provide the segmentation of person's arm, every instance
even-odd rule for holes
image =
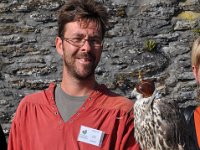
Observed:
[[[199,150],[198,145],[196,133],[195,127],[194,114],[195,109],[196,111],[196,106],[188,106],[190,107],[182,108],[182,111],[185,117],[187,123],[188,129],[189,138],[188,139],[190,148],[193,150]]]
[[[8,142],[8,150],[22,150],[20,140],[20,132],[19,127],[15,121],[12,122],[14,123],[12,123],[9,135]]]
[[[141,150],[139,144],[140,143],[137,143],[134,137],[134,127],[133,118],[133,114],[132,112],[134,111],[131,111],[126,121],[124,129],[123,134],[122,140],[120,146],[120,150]]]
[[[22,103],[20,103],[14,116],[11,126],[8,139],[8,150],[23,150],[22,147],[21,136],[21,132],[24,132],[21,130],[20,123],[21,115],[20,115]]]
[[[7,150],[7,145],[5,136],[1,126],[0,124],[0,146],[1,150]]]
[[[200,106],[198,106],[195,110],[193,115],[193,119],[194,121],[193,122],[194,126],[193,124],[194,128],[194,132],[193,136],[195,137],[196,141],[196,145],[198,148],[199,150],[200,148],[200,125],[199,127],[200,123]]]

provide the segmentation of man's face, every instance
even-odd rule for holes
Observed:
[[[86,40],[85,43],[83,41],[83,45],[78,47],[74,45],[72,41],[68,40],[69,41],[63,40],[62,44],[63,54],[64,68],[67,72],[70,75],[76,78],[77,79],[82,80],[87,79],[94,76],[95,69],[99,62],[102,50],[102,45],[98,47],[96,47],[91,43],[92,39],[102,39],[102,33],[101,28],[96,27],[98,26],[94,22],[90,22],[88,26],[87,27],[83,27],[80,23],[81,22],[70,22],[72,23],[68,23],[65,25],[65,29],[64,38],[69,39],[89,39],[89,41]]]

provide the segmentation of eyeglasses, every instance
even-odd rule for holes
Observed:
[[[74,46],[79,48],[83,46],[84,45],[86,41],[88,41],[90,45],[96,48],[100,48],[102,46],[103,42],[101,39],[97,38],[91,38],[87,39],[83,38],[78,37],[80,38],[63,38],[63,40]]]

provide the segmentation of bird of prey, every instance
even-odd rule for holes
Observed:
[[[148,80],[144,80],[138,84],[131,94],[133,96],[138,97],[134,105],[134,130],[135,128],[134,135],[136,140],[140,145],[142,150],[190,150],[190,147],[188,145],[188,134],[186,122],[184,117],[175,101],[165,95],[164,96],[164,91],[165,87],[155,88],[154,83]]]

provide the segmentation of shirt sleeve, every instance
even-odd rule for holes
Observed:
[[[134,119],[133,115],[133,111],[131,111],[128,115],[125,122],[124,129],[122,136],[122,138],[120,146],[120,150],[141,150],[139,145],[135,139],[134,136],[134,122],[133,124]]]
[[[23,150],[22,148],[21,137],[21,133],[20,135],[21,131],[19,122],[20,114],[20,108],[19,106],[16,112],[13,120],[11,126],[9,134],[8,143],[8,150]]]
[[[198,146],[199,148],[200,146],[200,125],[199,127],[200,121],[200,107],[197,107],[194,112],[194,122],[196,134],[196,138]]]

